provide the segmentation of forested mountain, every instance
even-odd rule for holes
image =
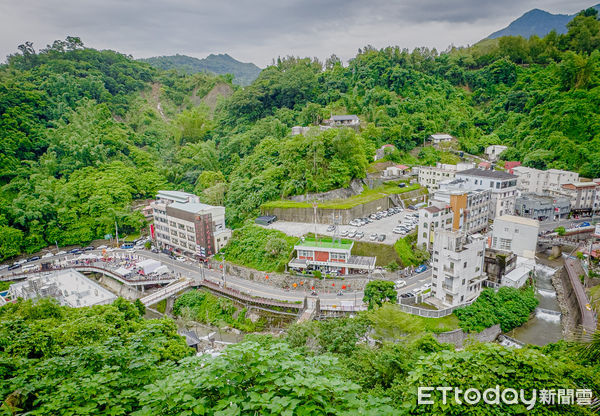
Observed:
[[[527,38],[534,35],[541,37],[545,36],[553,30],[560,34],[567,33],[567,24],[577,15],[557,14],[553,14],[543,10],[537,9],[532,9],[513,21],[508,26],[489,35],[487,39],[493,39],[508,36],[521,36]],[[600,3],[593,8],[600,11]]]
[[[202,59],[177,54],[172,56],[164,56],[154,57],[138,60],[148,63],[157,68],[165,70],[174,69],[189,74],[193,74],[199,72],[206,72],[219,75],[231,74],[234,75],[233,83],[244,86],[251,84],[258,76],[262,69],[251,63],[244,63],[236,60],[227,54],[212,54]]]
[[[600,26],[595,10],[586,10],[570,22],[568,34],[551,33],[543,38],[504,37],[494,43],[438,54],[436,50],[364,47],[345,67],[334,55],[324,63],[312,59],[286,58],[263,70],[252,84],[244,88],[231,85],[230,77],[198,73],[190,75],[160,70],[112,51],[87,50],[78,38],[69,38],[36,52],[31,44],[24,44],[0,71],[0,258],[8,258],[22,252],[33,252],[56,241],[59,245],[83,243],[112,232],[116,220],[122,230],[130,233],[145,225],[141,214],[131,210],[132,200],[153,197],[160,187],[197,192],[206,203],[226,205],[228,224],[237,228],[265,202],[288,196],[348,186],[352,179],[364,177],[376,148],[392,142],[399,150],[388,157],[397,162],[415,158],[407,154],[432,133],[443,131],[459,138],[460,147],[471,153],[480,154],[486,145],[502,143],[510,147],[502,157],[523,161],[528,167],[572,169],[587,177],[600,177]],[[311,132],[291,137],[291,126],[316,124],[331,114],[358,114],[363,124],[360,132],[347,129]],[[233,94],[218,100],[216,106],[208,107],[203,101],[226,83]],[[420,163],[435,163],[441,156],[428,149]]]

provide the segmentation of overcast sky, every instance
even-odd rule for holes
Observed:
[[[378,48],[391,45],[412,48],[419,46],[435,47],[442,51],[452,44],[457,46],[472,44],[501,28],[533,7],[556,13],[574,13],[596,3],[592,0],[396,0],[179,0],[0,0],[0,62],[8,54],[16,52],[17,44],[32,40],[37,50],[57,39],[64,39],[67,35],[80,36],[86,46],[102,49],[112,49],[138,57],[146,57],[179,53],[201,58],[211,53],[228,53],[236,59],[265,67],[274,57],[287,55],[314,56],[323,59],[334,53],[345,60],[354,56],[359,47],[370,44]]]

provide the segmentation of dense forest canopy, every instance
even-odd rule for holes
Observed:
[[[291,327],[284,336],[247,335],[245,341],[229,347],[218,357],[196,355],[177,334],[174,321],[169,319],[143,319],[144,308],[139,301],[134,305],[119,297],[113,304],[81,308],[60,307],[54,300],[20,301],[0,307],[0,413],[38,415],[302,415],[472,415],[594,415],[590,406],[546,404],[539,402],[528,412],[522,404],[489,405],[482,402],[472,405],[443,402],[439,396],[433,405],[417,404],[417,386],[454,386],[464,391],[468,388],[486,389],[498,385],[505,389],[524,389],[529,400],[532,389],[588,389],[597,392],[600,387],[600,370],[597,358],[582,353],[576,344],[561,342],[543,348],[532,346],[512,350],[493,343],[484,344],[474,343],[459,351],[449,344],[439,344],[416,316],[408,316],[390,304],[353,317],[309,322]],[[367,334],[378,342],[370,347]]]
[[[600,26],[595,9],[587,9],[572,19],[564,36],[552,32],[543,38],[506,37],[440,53],[422,47],[411,51],[398,47],[362,48],[345,66],[334,54],[323,63],[314,59],[290,57],[279,59],[246,88],[232,85],[230,77],[163,71],[113,51],[86,49],[80,39],[72,36],[37,51],[26,41],[0,70],[0,258],[7,258],[52,244],[66,245],[86,242],[112,232],[115,220],[126,234],[145,226],[142,214],[131,209],[132,201],[152,197],[161,186],[198,193],[206,203],[226,205],[228,224],[237,228],[267,200],[347,186],[352,179],[364,177],[376,148],[391,142],[398,150],[387,157],[400,162],[430,134],[443,131],[458,137],[463,151],[480,154],[486,145],[502,143],[510,147],[502,157],[522,161],[527,167],[572,169],[587,177],[600,177]],[[317,125],[332,114],[358,114],[362,121],[361,132],[347,129],[320,131],[317,127],[304,135],[290,136],[290,126]],[[441,157],[434,152],[421,152],[425,163],[433,163]],[[225,85],[233,94],[219,97],[215,92]]]

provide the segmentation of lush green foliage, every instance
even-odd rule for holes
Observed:
[[[175,366],[178,360],[191,354],[192,350],[188,348],[182,338],[176,335],[175,325],[169,320],[144,320],[139,313],[139,309],[121,298],[110,305],[76,309],[59,306],[51,300],[42,300],[35,304],[30,301],[20,301],[15,304],[8,304],[0,308],[0,369],[0,396],[4,399],[4,412],[10,408],[36,415],[62,414],[97,415],[125,415],[140,407],[136,390],[162,377]]]
[[[590,388],[597,394],[600,388],[600,371],[596,355],[580,356],[565,342],[542,348],[509,349],[495,344],[473,344],[458,352],[448,345],[441,345],[430,335],[422,335],[428,324],[421,318],[404,314],[391,304],[348,318],[314,321],[292,326],[284,338],[248,335],[246,341],[229,347],[219,356],[194,356],[181,337],[176,336],[174,322],[167,320],[143,320],[139,308],[120,298],[112,305],[75,309],[59,306],[52,301],[20,302],[3,306],[0,310],[0,392],[3,414],[25,413],[36,415],[184,415],[270,414],[345,415],[473,414],[508,415],[524,414],[521,406],[458,405],[451,401],[445,406],[438,396],[435,405],[417,405],[417,386],[455,386],[465,390],[470,387],[484,389],[498,385],[517,389]],[[586,407],[570,406],[550,407],[539,403],[527,414],[540,415],[592,415]],[[191,298],[186,306],[178,305],[179,310],[197,307],[196,298]]]
[[[178,316],[195,321],[219,327],[226,325],[248,332],[254,331],[259,329],[263,326],[261,320],[255,323],[246,318],[246,308],[238,309],[230,299],[216,296],[208,292],[200,290],[193,290],[185,293],[177,298],[173,307],[173,313]]]
[[[406,266],[417,266],[429,259],[429,253],[425,250],[416,247],[416,234],[412,234],[397,240],[394,244],[394,248],[403,265]]]
[[[525,323],[538,304],[533,287],[527,287],[523,289],[518,289],[507,287],[502,287],[496,292],[492,289],[485,289],[474,303],[470,305],[456,310],[455,314],[459,319],[461,328],[466,331],[474,331],[479,332],[484,329],[496,324],[500,324],[502,331],[507,332]]]
[[[392,281],[378,280],[374,280],[367,283],[364,292],[363,302],[367,304],[369,309],[373,309],[374,307],[381,306],[385,302],[397,303],[397,293],[395,289],[395,283]]]
[[[391,160],[412,160],[417,153],[423,163],[457,160],[454,154],[430,148],[409,154],[430,134],[442,131],[457,137],[462,150],[480,154],[486,145],[503,143],[510,148],[501,157],[520,160],[529,167],[572,169],[587,177],[600,177],[599,99],[600,83],[600,23],[588,10],[570,21],[567,34],[528,39],[509,37],[443,53],[422,48],[410,52],[395,46],[379,50],[366,46],[345,66],[334,56],[322,63],[312,59],[286,58],[263,70],[254,82],[244,89],[228,87],[233,94],[205,106],[202,98],[217,85],[231,80],[204,74],[187,75],[161,71],[114,52],[85,49],[77,37],[58,42],[37,53],[25,43],[0,71],[0,254],[5,259],[21,251],[31,252],[48,243],[71,244],[101,237],[116,220],[125,233],[134,232],[144,225],[142,217],[130,210],[132,199],[151,197],[160,186],[196,192],[208,203],[225,203],[229,225],[240,226],[264,203],[308,192],[320,192],[348,185],[352,179],[365,177],[376,148],[390,142],[398,150],[387,156]],[[362,130],[340,129],[320,131],[316,126],[331,114],[359,114]],[[305,135],[289,136],[293,125],[315,126]],[[98,177],[106,178],[101,192],[91,182]],[[205,172],[212,172],[218,180],[207,183]],[[125,176],[124,182],[114,176],[117,171]]]
[[[247,224],[242,227],[235,230],[229,243],[224,250],[226,261],[242,265],[266,272],[273,271],[283,271],[285,266],[290,259],[294,244],[299,240],[297,238],[288,236],[279,231],[267,229],[261,227],[253,224]]]

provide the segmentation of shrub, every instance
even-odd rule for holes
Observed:
[[[538,304],[533,288],[529,287],[522,289],[518,289],[507,287],[502,287],[496,292],[492,289],[485,289],[474,303],[468,306],[457,309],[455,313],[459,320],[460,327],[465,331],[470,332],[474,331],[479,332],[496,324],[500,324],[502,331],[507,332],[525,323]]]

